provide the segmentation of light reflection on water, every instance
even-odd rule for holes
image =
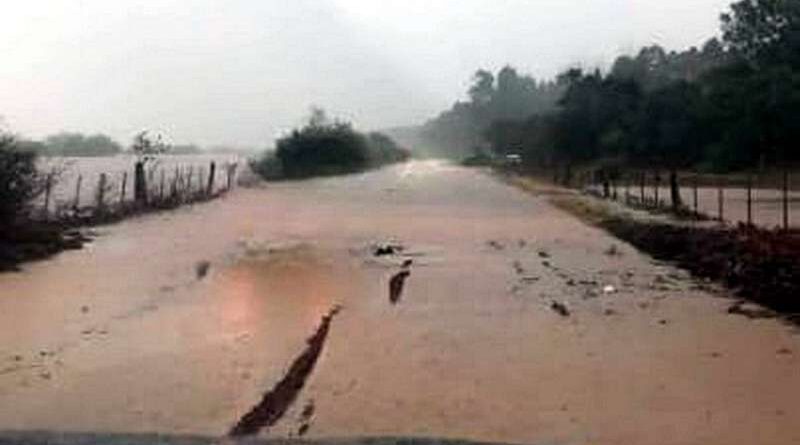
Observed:
[[[350,285],[346,275],[336,270],[336,266],[317,257],[309,251],[302,249],[295,249],[270,254],[268,258],[246,258],[216,276],[212,291],[219,306],[218,321],[221,335],[240,335],[244,333],[253,334],[276,328],[295,329],[299,327],[309,332],[331,308],[343,299]]]
[[[399,175],[404,179],[416,176],[426,176],[438,174],[451,169],[456,168],[450,161],[433,159],[434,160],[417,160],[403,163]]]

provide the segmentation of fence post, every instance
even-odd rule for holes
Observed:
[[[654,194],[655,206],[656,208],[660,208],[660,201],[659,192],[661,180],[660,176],[660,172],[656,171],[654,181],[655,185],[654,186]]]
[[[178,176],[177,167],[175,173],[171,181],[171,196],[174,200],[175,199],[177,198],[178,190],[177,182],[178,180]]]
[[[697,173],[694,175],[693,186],[693,208],[695,217],[699,217],[699,209],[698,196],[699,180],[699,176]]]
[[[213,195],[214,189],[214,185],[216,170],[216,163],[211,160],[209,168],[209,175],[206,194],[210,196]]]
[[[785,168],[783,174],[783,227],[785,231],[789,231],[789,173],[788,168]]]
[[[159,196],[159,200],[162,201],[164,200],[164,196],[165,176],[165,172],[163,168],[161,168],[160,171],[160,175]]]
[[[613,202],[618,200],[618,196],[617,181],[616,175],[612,175],[611,179],[612,193],[612,198]]]
[[[748,173],[747,182],[747,226],[749,227],[753,225],[752,210],[752,174]]]
[[[51,171],[47,176],[45,184],[45,191],[44,214],[44,218],[48,220],[49,214],[49,206],[52,188],[52,185],[54,173]]]
[[[80,197],[82,185],[82,175],[79,175],[77,179],[75,196],[73,206],[74,210],[78,210],[80,203]]]
[[[199,169],[198,178],[198,189],[197,193],[198,195],[202,195],[204,193],[205,189],[205,168],[201,166]]]
[[[720,223],[724,223],[724,189],[722,185],[722,181],[721,178],[718,182],[718,219]]]
[[[107,185],[107,177],[106,173],[101,173],[99,177],[96,193],[96,210],[102,212],[104,205],[104,197]]]
[[[124,207],[125,199],[127,184],[128,176],[128,172],[126,171],[124,172],[123,173],[123,177],[121,185],[120,203],[120,207]]]
[[[630,176],[626,174],[624,175],[625,187],[625,203],[627,206],[630,202]]]
[[[147,204],[147,195],[146,174],[144,166],[144,161],[139,160],[135,163],[134,180],[134,197],[135,201],[138,206],[143,206]]]
[[[639,176],[640,178],[640,205],[645,206],[645,198],[646,176],[646,172],[642,171]]]

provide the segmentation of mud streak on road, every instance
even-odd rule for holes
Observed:
[[[340,311],[341,307],[337,306],[330,310],[328,314],[323,317],[321,323],[314,334],[307,341],[307,346],[303,353],[295,359],[285,376],[268,392],[263,396],[262,400],[240,419],[230,431],[228,436],[235,437],[250,436],[258,433],[261,429],[270,427],[280,420],[295,400],[303,388],[309,376],[313,371],[316,363],[323,349],[333,317]]]

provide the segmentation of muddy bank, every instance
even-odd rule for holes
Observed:
[[[590,202],[593,198],[577,195],[562,194],[551,198],[554,204],[586,221],[602,228],[646,253],[659,260],[672,262],[700,278],[712,280],[723,284],[741,298],[755,302],[784,315],[796,323],[800,321],[800,258],[800,231],[789,232],[743,227],[722,227],[681,225],[668,222],[645,221],[611,212],[600,204]]]
[[[6,227],[0,227],[0,272],[19,270],[20,263],[44,259],[65,250],[79,249],[91,239],[79,231],[62,224],[34,223],[29,223]]]
[[[17,271],[22,263],[46,259],[63,251],[79,249],[92,238],[82,233],[81,229],[114,224],[127,219],[176,209],[180,207],[208,202],[227,195],[227,189],[213,194],[199,193],[189,197],[171,196],[151,201],[144,205],[129,203],[93,208],[88,207],[56,216],[48,221],[32,219],[21,222],[10,227],[0,226],[0,271]]]

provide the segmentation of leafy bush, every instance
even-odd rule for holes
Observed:
[[[348,123],[338,122],[328,123],[323,112],[317,110],[306,126],[295,130],[288,136],[278,140],[275,152],[265,154],[259,159],[251,163],[251,168],[265,179],[293,179],[351,173],[391,163],[401,162],[409,158],[409,153],[399,147],[391,138],[379,133],[372,133],[365,135],[357,131]]]
[[[7,134],[0,134],[0,225],[5,226],[11,224],[27,210],[31,201],[43,191],[44,180],[36,168],[36,152],[20,149],[15,139]]]

